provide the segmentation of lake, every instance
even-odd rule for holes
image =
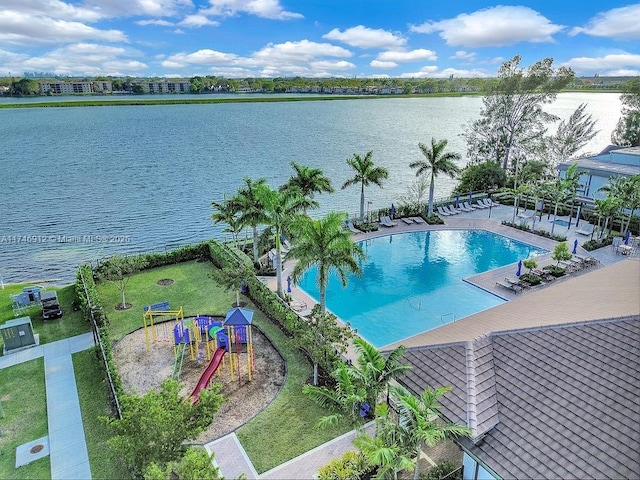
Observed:
[[[384,98],[324,102],[238,103],[198,105],[121,106],[0,109],[0,133],[2,140],[0,204],[0,278],[5,282],[58,279],[59,283],[73,282],[76,266],[118,252],[127,253],[155,251],[222,236],[222,226],[211,225],[211,202],[235,194],[244,177],[265,177],[274,188],[285,182],[292,174],[291,161],[320,168],[332,179],[336,193],[317,197],[322,207],[313,214],[317,216],[334,209],[355,214],[359,208],[359,188],[339,189],[352,174],[345,161],[355,153],[362,155],[372,149],[375,162],[389,169],[390,175],[383,188],[369,187],[364,192],[374,210],[398,201],[416,177],[408,164],[422,157],[417,143],[444,138],[449,140],[448,149],[465,154],[465,144],[460,135],[466,123],[478,117],[482,104],[480,97],[416,98]],[[597,152],[605,148],[621,112],[618,93],[565,93],[545,109],[566,119],[580,103],[587,103],[587,111],[597,119],[600,132],[584,151]],[[436,180],[436,196],[448,195],[456,181],[443,177]]]

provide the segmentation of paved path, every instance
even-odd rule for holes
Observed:
[[[52,480],[91,480],[91,474],[72,360],[71,354],[88,349],[94,345],[92,332],[42,345],[0,357],[0,369],[8,367],[44,356],[49,448]]]

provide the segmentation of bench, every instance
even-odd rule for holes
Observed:
[[[497,281],[496,284],[497,285],[509,290],[515,293],[520,293],[523,289],[522,287],[516,284],[513,284],[501,281]]]
[[[146,312],[150,310],[155,311],[169,311],[170,309],[168,300],[163,302],[157,303],[156,304],[148,305],[143,308],[143,311]]]

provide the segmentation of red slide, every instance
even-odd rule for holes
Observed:
[[[201,390],[207,387],[212,377],[215,373],[219,367],[226,352],[226,349],[222,348],[218,348],[215,352],[210,362],[205,370],[202,374],[199,380],[190,396],[193,400],[192,402],[194,405],[198,403],[199,399],[199,395]]]

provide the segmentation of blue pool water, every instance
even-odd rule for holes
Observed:
[[[377,238],[360,243],[368,258],[361,265],[363,272],[361,279],[350,274],[347,285],[344,289],[336,275],[332,275],[327,288],[327,308],[357,330],[359,334],[378,348],[503,303],[502,299],[465,282],[464,278],[544,253],[541,249],[483,230],[443,230],[437,231],[404,233]],[[320,299],[316,281],[316,268],[309,270],[298,286],[315,299]]]

